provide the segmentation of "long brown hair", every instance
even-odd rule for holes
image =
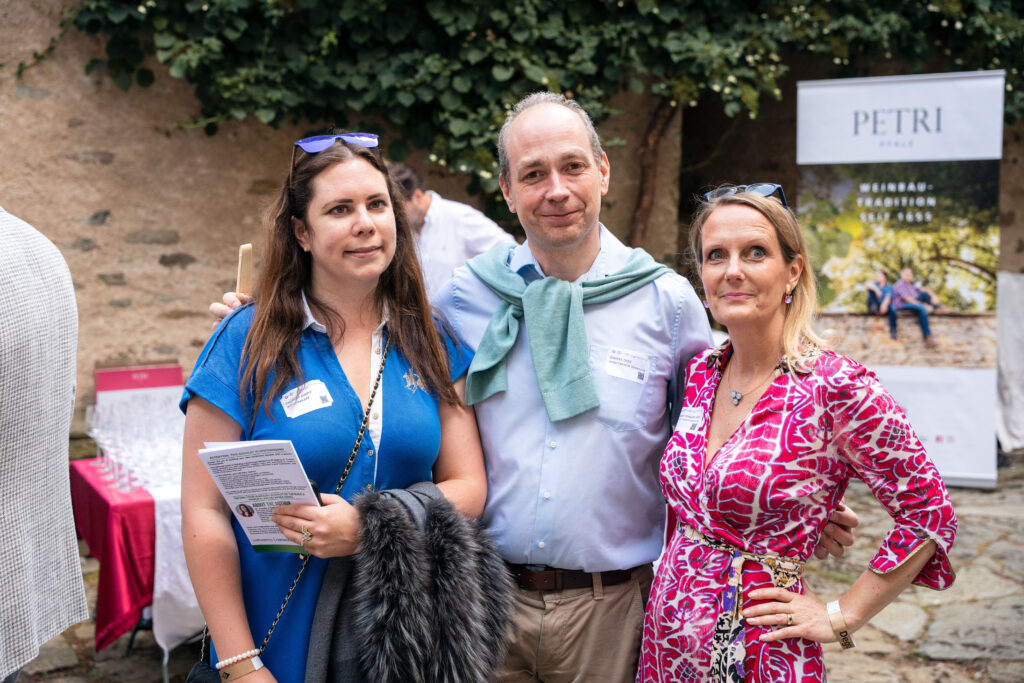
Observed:
[[[690,227],[690,248],[699,270],[702,265],[702,229],[714,210],[723,205],[730,204],[743,205],[754,209],[763,215],[774,228],[785,262],[790,264],[798,255],[802,257],[803,268],[796,285],[792,292],[792,303],[786,306],[783,328],[783,350],[790,369],[795,369],[817,354],[818,350],[827,348],[831,341],[831,334],[822,335],[814,329],[813,324],[817,302],[816,282],[809,258],[806,240],[794,213],[775,198],[747,192],[738,193],[703,201],[692,219]]]
[[[313,191],[313,181],[321,173],[337,164],[362,158],[385,177],[396,226],[396,246],[393,259],[379,279],[375,294],[378,305],[388,312],[387,330],[392,346],[402,353],[427,387],[441,399],[450,404],[461,404],[450,377],[447,353],[437,334],[433,310],[428,302],[402,197],[378,154],[367,148],[339,140],[328,149],[312,155],[298,149],[291,182],[286,178],[275,201],[266,210],[263,221],[266,241],[265,255],[254,293],[256,302],[253,323],[248,333],[240,366],[240,395],[243,401],[247,392],[252,391],[255,398],[254,415],[261,402],[269,416],[272,399],[281,393],[293,379],[303,380],[298,360],[298,349],[304,324],[303,292],[311,309],[324,316],[329,337],[335,341],[344,335],[344,322],[338,313],[311,294],[312,255],[303,250],[294,234],[292,218],[305,219]],[[273,379],[268,390],[267,381],[272,372]]]

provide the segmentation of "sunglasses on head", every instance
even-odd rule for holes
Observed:
[[[377,148],[379,144],[379,138],[376,134],[357,132],[349,133],[318,135],[305,138],[295,141],[294,145],[301,148],[306,152],[311,154],[320,152],[330,147],[339,139],[347,143],[369,148]]]
[[[308,137],[293,142],[292,154],[289,175],[289,189],[292,185],[294,165],[295,165],[295,147],[300,148],[308,154],[314,154],[325,150],[334,145],[337,140],[341,140],[346,143],[376,150],[379,146],[379,136],[371,133],[354,132],[348,133],[319,135]]]
[[[776,183],[767,183],[761,182],[748,185],[733,185],[720,187],[712,190],[704,194],[705,201],[710,201],[742,192],[747,192],[765,197],[769,197],[777,194],[783,206],[788,208],[788,204],[783,189],[781,185]]]

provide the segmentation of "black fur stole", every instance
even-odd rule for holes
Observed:
[[[359,644],[361,667],[367,680],[382,683],[485,683],[504,658],[506,629],[511,607],[512,582],[486,531],[476,522],[467,520],[442,497],[427,503],[424,530],[418,529],[402,502],[371,492],[354,503],[362,516],[362,539],[354,579],[355,636]]]

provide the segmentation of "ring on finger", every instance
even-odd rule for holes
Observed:
[[[304,524],[301,527],[302,536],[300,544],[303,548],[312,538],[312,534]]]
[[[793,624],[793,618],[791,613],[787,615],[787,626],[792,626]]]

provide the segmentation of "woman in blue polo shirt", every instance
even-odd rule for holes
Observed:
[[[375,135],[345,134],[302,139],[287,180],[266,216],[267,248],[257,287],[257,302],[235,311],[217,329],[197,361],[181,402],[186,414],[182,492],[183,533],[187,565],[214,644],[213,662],[228,662],[231,673],[251,681],[303,681],[311,622],[327,558],[353,554],[359,542],[359,514],[348,501],[359,492],[408,486],[432,479],[458,510],[477,518],[487,495],[482,456],[473,413],[460,401],[469,355],[436,329],[418,268],[412,234],[377,151]],[[368,424],[339,497],[323,493],[324,507],[289,507],[271,517],[285,535],[313,555],[259,660],[253,658],[303,560],[292,553],[255,553],[196,454],[205,442],[266,439],[291,439],[309,477],[325,492],[335,491],[365,420]]]

